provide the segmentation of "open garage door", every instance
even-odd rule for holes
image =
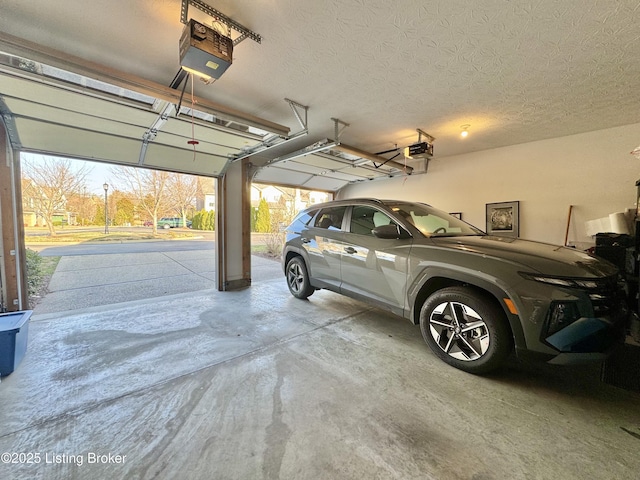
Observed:
[[[7,124],[12,147],[17,150],[128,165],[210,176],[222,176],[230,162],[244,150],[254,148],[270,138],[288,136],[289,128],[228,109],[204,99],[191,97],[190,93],[130,78],[126,74],[100,68],[78,59],[61,58],[61,54],[48,56],[41,48],[31,50],[23,46],[18,47],[5,39],[0,44],[0,109]]]
[[[111,69],[0,33],[0,112],[7,141],[6,155],[7,172],[2,175],[2,190],[9,193],[2,200],[3,264],[3,278],[9,283],[16,284],[5,300],[9,308],[22,308],[26,305],[24,264],[25,254],[21,219],[19,173],[13,167],[18,152],[34,153],[220,178],[228,185],[228,172],[245,152],[259,150],[261,145],[278,143],[287,138],[290,128],[190,95],[190,88],[174,89]],[[217,282],[227,288],[234,284],[226,277],[249,276],[247,265],[235,266],[232,261],[226,261],[219,270],[224,277]],[[239,202],[228,202],[219,210],[235,221],[242,216],[233,209],[240,209]],[[223,250],[226,242],[235,243],[225,235],[218,238],[215,248]],[[243,177],[236,173],[230,177],[240,185]],[[219,218],[219,224],[227,228],[227,222]],[[239,191],[234,185],[224,191]]]
[[[348,184],[364,182],[402,175],[412,174],[414,166],[407,163],[406,159],[401,163],[393,159],[400,155],[397,148],[378,154],[367,152],[340,142],[338,128],[339,120],[333,119],[336,124],[335,133],[335,139],[323,139],[304,148],[272,159],[256,173],[255,180],[264,183],[281,183],[283,178],[289,180],[294,185],[308,189],[331,191],[335,192]],[[381,155],[389,153],[393,155],[390,159]]]

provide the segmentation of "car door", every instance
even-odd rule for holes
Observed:
[[[346,206],[338,206],[321,209],[303,232],[301,240],[307,254],[309,262],[308,266],[312,285],[319,287],[329,288],[338,291],[341,283],[340,265],[343,248],[343,220],[345,216]]]
[[[375,207],[366,205],[354,205],[350,213],[347,230],[344,234],[342,243],[343,251],[341,268],[342,280],[341,291],[348,295],[362,297],[369,301],[391,309],[400,314],[405,305],[408,262],[412,241],[411,236],[388,214]],[[373,228],[384,225],[395,225],[400,228],[406,238],[400,239],[377,238],[373,233]]]

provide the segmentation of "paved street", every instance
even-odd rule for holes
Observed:
[[[213,256],[215,244],[212,240],[204,239],[185,239],[183,240],[169,240],[137,241],[90,243],[48,245],[30,244],[28,248],[38,251],[43,256],[65,256],[88,255],[117,254],[158,252],[191,251],[210,251]]]

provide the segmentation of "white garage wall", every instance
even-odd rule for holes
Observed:
[[[629,153],[640,144],[640,123],[603,130],[462,155],[432,159],[428,173],[347,186],[339,192],[338,198],[371,197],[421,201],[450,212],[462,212],[464,220],[485,230],[485,203],[520,200],[520,237],[558,244],[564,243],[569,206],[573,207],[568,243],[583,248],[593,245],[594,239],[586,234],[585,222],[635,207],[636,195],[635,183],[640,177],[640,161]]]

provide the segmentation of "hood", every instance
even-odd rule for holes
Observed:
[[[524,271],[535,272],[548,275],[582,278],[590,278],[611,276],[616,274],[618,270],[616,266],[605,260],[598,258],[576,249],[534,241],[492,236],[465,236],[463,237],[430,237],[433,244],[445,248],[450,248],[492,257],[521,264]]]

